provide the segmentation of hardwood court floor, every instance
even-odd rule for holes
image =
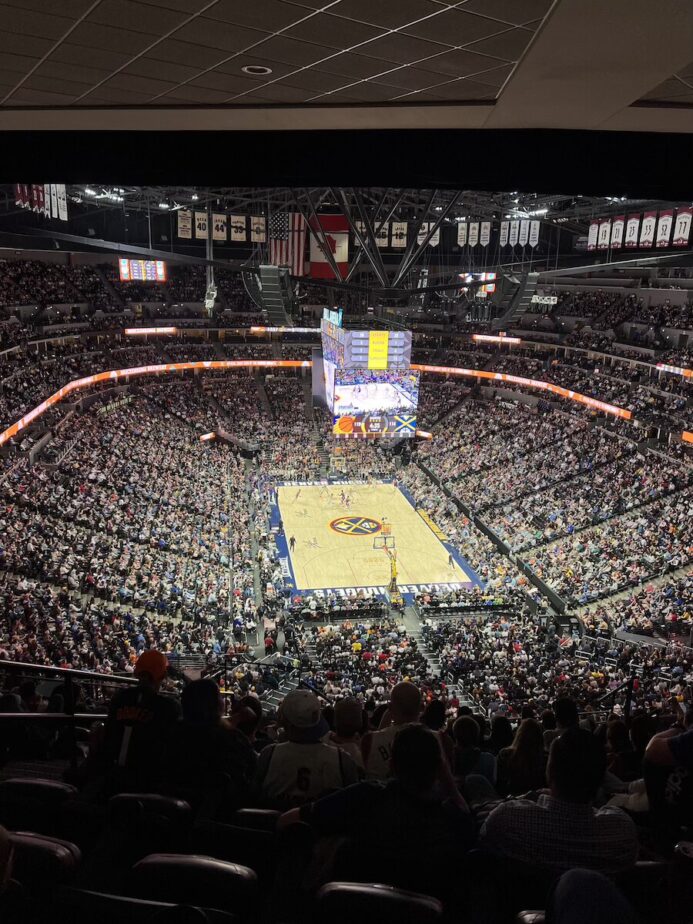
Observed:
[[[376,527],[384,521],[391,526],[396,545],[399,585],[445,583],[471,583],[472,577],[456,561],[451,568],[448,559],[448,551],[423,518],[419,515],[399,489],[390,484],[380,483],[371,485],[357,484],[342,485],[278,486],[277,495],[286,538],[295,537],[295,549],[289,553],[297,590],[388,585],[390,576],[390,560],[383,549],[374,549],[374,536],[383,535]],[[342,490],[352,496],[349,509],[340,504]],[[342,518],[354,518],[345,522]]]

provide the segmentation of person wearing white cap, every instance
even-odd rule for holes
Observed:
[[[359,769],[351,757],[341,749],[323,742],[330,729],[321,713],[319,699],[310,690],[300,689],[293,691],[286,696],[279,709],[279,723],[284,729],[288,740],[262,749],[258,766],[258,779],[263,795],[273,805],[286,808],[296,806],[315,799],[331,791],[351,785],[359,780]]]

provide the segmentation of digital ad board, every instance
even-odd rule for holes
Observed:
[[[399,438],[403,437],[412,438],[416,435],[416,414],[367,414],[335,416],[333,424],[333,436],[340,438],[379,438],[384,437]]]

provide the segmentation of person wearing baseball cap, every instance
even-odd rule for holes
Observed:
[[[115,694],[109,707],[105,730],[103,754],[104,768],[112,777],[118,788],[147,787],[154,785],[161,778],[166,750],[181,714],[180,703],[173,697],[160,693],[160,687],[168,671],[168,660],[165,654],[155,649],[147,649],[140,654],[133,670],[139,684],[122,688]]]
[[[279,808],[289,808],[303,804],[329,792],[356,783],[360,776],[358,766],[346,752],[323,741],[329,733],[329,727],[321,712],[320,703],[316,695],[307,689],[296,689],[286,696],[279,709],[279,724],[284,730],[287,740],[262,749],[258,767],[258,778],[264,797],[268,803]]]

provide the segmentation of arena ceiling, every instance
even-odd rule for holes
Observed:
[[[39,0],[2,0],[0,22],[5,41],[0,56],[0,130],[143,129],[177,130],[528,128],[693,132],[693,5],[687,0],[474,0],[251,0],[62,0],[58,5]]]

